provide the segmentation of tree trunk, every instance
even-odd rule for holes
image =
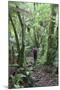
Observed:
[[[54,4],[52,5],[51,6],[51,16],[49,28],[48,39],[48,44],[47,57],[47,62],[46,60],[45,64],[52,65],[54,61],[55,57],[56,56],[54,56],[56,52],[55,49],[55,43],[54,45],[55,42],[54,37],[55,39],[54,35],[54,31],[56,22],[55,23],[56,19],[56,10],[55,12],[56,8],[56,5]]]
[[[36,27],[35,25],[33,30],[34,34],[34,46],[38,48],[39,47],[39,43],[37,39],[37,36]],[[36,3],[32,4],[34,5],[34,13],[36,9]],[[35,21],[35,16],[34,19]]]
[[[18,37],[15,26],[14,25],[12,18],[9,12],[9,16],[11,23],[12,24],[15,36],[17,46],[18,58],[18,62],[20,59],[20,49]]]
[[[24,25],[22,21],[21,16],[19,12],[17,12],[18,17],[21,25],[22,33],[22,45],[20,58],[22,60],[19,62],[21,66],[23,66],[24,60],[24,55],[25,47],[24,42],[25,38],[24,35],[25,37],[24,32]],[[16,8],[19,8],[17,5]]]

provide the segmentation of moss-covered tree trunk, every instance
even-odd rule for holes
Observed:
[[[33,30],[34,34],[34,47],[38,47],[37,48],[39,47],[39,42],[37,38],[38,37],[36,29],[36,27],[35,25]],[[34,15],[36,12],[36,3],[33,4],[34,8]],[[34,16],[34,21],[35,19],[35,14]]]
[[[11,14],[9,12],[9,16],[11,23],[12,24],[15,36],[17,46],[18,58],[18,62],[20,59],[20,49],[18,37],[15,26],[12,19]]]
[[[25,37],[24,38],[25,35],[24,28],[25,30],[24,25],[22,21],[22,19],[20,13],[21,12],[17,12],[18,17],[21,25],[22,33],[22,44],[20,57],[21,60],[19,62],[22,67],[24,63],[24,55],[25,47],[24,43]],[[19,8],[17,5],[16,8]]]
[[[47,57],[47,62],[46,60],[45,64],[52,65],[55,59],[55,55],[56,51],[55,48],[56,50],[55,40],[54,33],[55,27],[56,21],[55,23],[56,19],[56,6],[57,5],[53,4],[51,6],[51,16],[49,28],[48,37],[48,44]]]

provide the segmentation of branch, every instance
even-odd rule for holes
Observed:
[[[32,13],[26,10],[22,9],[18,7],[19,8],[13,7],[9,7],[9,11],[12,12],[10,11],[14,11],[22,13],[29,15],[32,15]]]

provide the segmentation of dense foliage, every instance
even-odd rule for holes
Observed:
[[[37,61],[36,65],[46,64],[51,65],[56,65],[54,66],[58,67],[58,5],[56,4],[45,4],[33,3],[17,2],[11,2],[11,0],[8,4],[9,12],[9,19],[8,17],[9,21],[8,23],[9,25],[9,31],[8,29],[9,37],[9,64],[18,64],[19,66],[20,67],[24,69],[25,67],[26,69],[27,61],[28,63],[27,57],[32,56],[32,50],[35,46],[37,48],[38,52],[37,57]],[[15,82],[17,83],[14,84],[15,86],[20,84],[19,80],[20,81],[24,83],[23,77],[24,78],[26,78],[26,76],[29,76],[30,78],[29,73],[28,74],[28,75],[24,73],[20,73],[22,74],[17,74],[15,78]],[[25,70],[24,72],[30,72],[30,71]],[[22,84],[21,87],[23,87]],[[13,76],[12,78],[14,78]],[[18,87],[20,86],[16,86]]]

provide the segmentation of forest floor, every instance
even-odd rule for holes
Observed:
[[[38,65],[40,66],[35,66],[35,67],[32,71],[32,76],[30,77],[32,77],[34,81],[33,85],[34,84],[33,86],[35,87],[39,87],[50,86],[58,86],[58,74],[56,72],[55,74],[53,70],[53,73],[52,70],[53,68],[55,71],[54,67],[47,66],[43,65]],[[28,60],[29,64],[28,67],[29,65],[30,69],[33,62],[33,58],[31,57],[27,57],[27,58],[29,61]],[[51,68],[52,68],[52,69],[51,69]]]
[[[44,68],[45,67],[42,67],[35,69],[32,74],[32,77],[36,77],[35,78],[34,82],[35,80],[34,85],[36,87],[51,86],[57,86],[58,84],[58,78],[57,74],[54,75],[43,70]]]
[[[30,70],[32,73],[31,73],[31,77],[33,82],[32,84],[34,85],[30,86],[28,85],[28,87],[44,87],[45,86],[46,87],[46,86],[58,86],[58,73],[56,73],[56,70],[55,67],[52,67],[47,65],[38,65],[37,63],[36,66],[33,65],[34,62],[33,57],[27,57],[26,59],[27,59],[28,62],[27,62],[27,68],[28,68],[28,70]],[[9,75],[13,74],[14,71],[16,71],[15,67],[9,67]],[[9,88],[13,88],[12,84],[13,84],[13,82],[10,82],[10,80],[9,80]],[[23,87],[27,87],[23,85]],[[10,74],[10,73],[12,73]],[[18,70],[18,69],[17,69]],[[28,84],[28,83],[27,83]]]

